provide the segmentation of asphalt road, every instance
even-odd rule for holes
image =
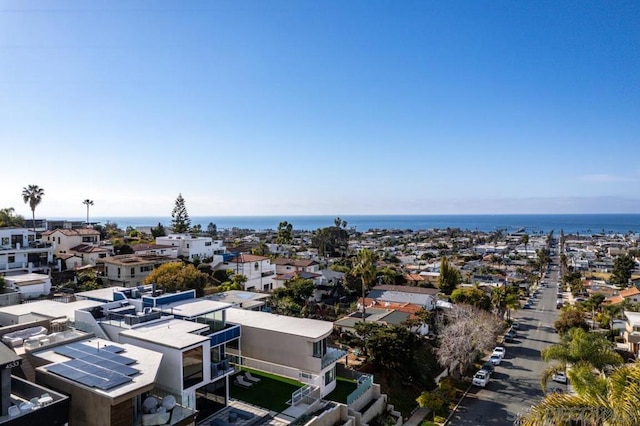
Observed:
[[[558,337],[553,328],[553,323],[557,318],[559,312],[556,308],[558,273],[558,256],[553,257],[555,267],[546,275],[547,288],[540,288],[536,302],[531,309],[522,309],[511,315],[520,321],[519,336],[511,343],[505,343],[506,355],[501,364],[497,366],[490,382],[485,389],[472,386],[452,416],[448,424],[453,426],[470,425],[513,425],[518,413],[522,413],[543,398],[540,381],[545,365],[541,358],[541,350],[558,341]],[[556,387],[566,391],[566,386],[552,382],[549,387]]]

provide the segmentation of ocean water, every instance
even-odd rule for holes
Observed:
[[[544,215],[345,215],[339,217],[347,223],[347,228],[354,228],[358,231],[366,231],[372,229],[385,229],[416,230],[459,228],[463,230],[491,232],[500,229],[511,231],[523,229],[530,234],[542,233],[547,234],[553,230],[557,236],[562,229],[565,234],[593,234],[602,233],[611,234],[615,233],[640,232],[640,214],[548,214]],[[288,216],[221,216],[191,217],[192,225],[200,224],[205,230],[210,222],[215,224],[219,230],[235,228],[258,230],[277,229],[279,222],[286,221],[292,224],[294,230],[313,230],[334,225],[334,219],[338,216]],[[116,223],[120,228],[143,226],[156,226],[160,223],[167,227],[172,222],[170,217],[148,217],[90,217],[91,221],[103,223]],[[75,218],[76,221],[84,218]]]

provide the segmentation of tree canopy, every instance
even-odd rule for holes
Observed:
[[[559,318],[554,323],[554,328],[561,334],[565,333],[574,328],[580,328],[585,330],[589,330],[589,326],[585,319],[584,314],[581,310],[572,307],[561,312]]]
[[[276,244],[290,244],[293,240],[293,228],[292,224],[291,224],[286,221],[281,221],[278,226],[278,231],[276,239]]]
[[[614,259],[614,264],[611,278],[610,279],[611,283],[619,285],[625,287],[629,285],[629,281],[632,275],[632,273],[635,267],[635,263],[632,257],[627,254],[623,254]]]
[[[483,310],[488,311],[492,308],[491,298],[490,298],[485,291],[476,286],[471,287],[457,288],[451,294],[451,302],[459,304],[466,304],[471,305]]]
[[[45,194],[43,189],[36,185],[29,185],[23,188],[22,193],[23,200],[25,204],[28,204],[32,212],[32,221],[33,229],[35,232],[35,211],[36,207],[40,204]]]
[[[438,287],[444,294],[449,295],[453,292],[462,281],[462,279],[460,271],[454,267],[450,266],[449,262],[446,256],[441,257],[440,274],[438,280]]]
[[[15,214],[15,210],[12,206],[8,208],[4,208],[0,209],[0,228],[5,227],[20,227],[24,226],[25,221],[23,216]]]
[[[173,233],[187,233],[190,229],[191,221],[188,213],[186,208],[185,201],[180,193],[175,202],[175,205],[171,213],[172,219],[171,224]]]
[[[169,262],[161,265],[155,269],[145,278],[144,283],[149,284],[155,283],[158,289],[162,289],[166,292],[177,292],[192,289],[196,290],[196,296],[201,297],[204,292],[204,288],[208,281],[208,276],[197,269],[194,265],[190,264],[186,265],[182,262]]]

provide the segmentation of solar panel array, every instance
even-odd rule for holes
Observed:
[[[53,352],[72,358],[71,360],[47,366],[47,370],[51,372],[84,385],[104,390],[108,390],[132,381],[132,376],[141,372],[130,365],[136,363],[136,360],[120,355],[125,349],[115,345],[107,345],[101,348],[95,347],[82,343],[74,343],[55,348]]]

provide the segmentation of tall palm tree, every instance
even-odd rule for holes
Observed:
[[[640,363],[633,363],[614,368],[608,377],[595,377],[587,367],[579,367],[572,383],[575,393],[548,393],[540,403],[536,405],[517,423],[524,426],[562,424],[568,424],[572,421],[578,421],[585,426],[598,425],[621,426],[636,425],[640,424],[640,411],[636,408],[640,406]]]
[[[85,199],[82,203],[85,205],[86,205],[87,212],[87,216],[86,223],[89,224],[89,212],[90,206],[92,206],[94,205],[94,201],[89,199]]]
[[[365,248],[358,252],[356,261],[352,270],[352,274],[360,277],[362,284],[362,319],[365,323],[366,305],[365,300],[366,290],[371,286],[375,279],[377,274],[376,259],[374,252],[369,249]]]
[[[36,185],[29,185],[23,188],[22,195],[24,203],[26,204],[28,203],[32,212],[33,228],[34,232],[36,231],[35,224],[35,211],[36,207],[40,204],[44,195],[44,190]]]
[[[524,234],[522,237],[522,244],[525,246],[526,258],[528,258],[528,250],[529,236],[528,234]]]

